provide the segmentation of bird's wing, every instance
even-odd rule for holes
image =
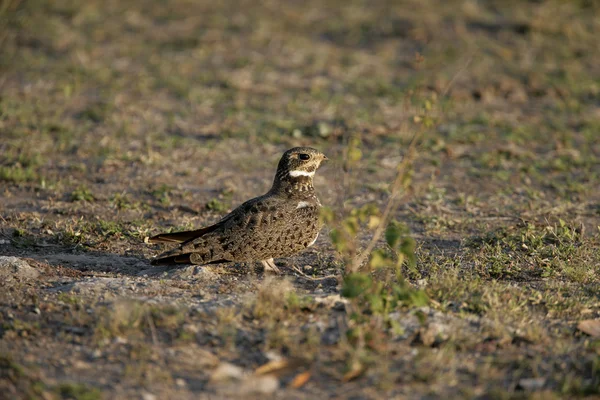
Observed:
[[[228,261],[218,256],[219,252],[217,242],[221,243],[218,239],[225,232],[218,232],[223,230],[229,234],[252,227],[256,222],[252,217],[258,214],[267,211],[272,202],[267,196],[261,196],[256,198],[249,200],[238,207],[220,221],[214,225],[196,230],[174,233],[160,234],[148,239],[149,243],[179,243],[178,247],[162,254],[152,261],[153,264],[190,263],[190,257],[193,253],[197,253],[195,257],[206,259],[219,259],[219,262]]]
[[[150,243],[175,243],[184,244],[194,240],[201,237],[206,234],[214,231],[218,229],[230,218],[232,214],[229,214],[217,223],[213,225],[195,230],[178,232],[170,233],[165,233],[159,234],[149,238],[148,241]]]

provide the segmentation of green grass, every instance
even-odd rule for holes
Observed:
[[[578,321],[600,318],[598,301],[600,232],[598,115],[599,71],[597,2],[583,0],[370,2],[352,1],[260,3],[131,0],[127,2],[10,0],[0,10],[0,130],[0,253],[27,258],[42,274],[37,282],[18,282],[1,295],[0,340],[2,347],[0,392],[23,397],[113,398],[155,393],[157,397],[229,397],[209,376],[219,361],[234,363],[250,376],[256,368],[280,357],[299,367],[279,371],[280,396],[357,397],[572,398],[598,395],[598,340],[577,330]],[[314,179],[328,226],[312,249],[279,262],[286,279],[266,279],[248,264],[165,269],[148,265],[148,259],[169,247],[143,244],[143,239],[155,233],[199,228],[217,222],[228,210],[268,190],[280,153],[298,144],[317,147],[332,159]],[[364,252],[393,193],[400,199],[390,210],[391,223],[368,255]],[[300,390],[287,387],[299,373],[308,371],[312,375]],[[542,389],[523,389],[522,379],[544,378]],[[411,160],[400,172],[400,186],[393,186],[399,162]],[[53,378],[62,376],[78,376],[72,383]],[[417,133],[414,155],[407,149]]]
[[[72,191],[70,197],[71,201],[75,202],[82,201],[90,202],[95,200],[94,196],[90,189],[85,186],[79,186],[79,187]]]

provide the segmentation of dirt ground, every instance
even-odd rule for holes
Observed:
[[[599,398],[600,386],[600,3],[588,0],[269,1],[115,0],[4,0],[0,10],[0,399],[204,399],[255,398],[424,399]],[[416,133],[414,161],[407,166],[410,180],[391,216],[407,226],[416,244],[416,264],[404,263],[401,280],[386,280],[381,269],[363,271],[369,295],[349,295],[347,244],[353,243],[364,249],[374,231],[362,223],[348,243],[340,242],[333,225],[326,226],[315,245],[297,256],[276,260],[284,276],[267,276],[257,266],[244,264],[172,268],[150,266],[149,260],[167,247],[144,244],[145,237],[164,231],[194,228],[213,223],[242,202],[268,191],[282,151],[300,145],[318,148],[332,160],[315,175],[316,192],[341,225],[367,204],[380,213],[388,205],[394,179]],[[382,239],[376,247],[391,252]]]

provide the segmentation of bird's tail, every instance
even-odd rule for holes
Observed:
[[[151,260],[151,265],[166,265],[187,264],[193,264],[190,258],[190,254],[180,254],[178,255],[170,256],[158,258]]]
[[[146,238],[145,242],[150,243],[183,243],[197,238],[215,229],[216,225],[211,226],[195,230],[171,233],[164,233],[156,235],[152,237]]]

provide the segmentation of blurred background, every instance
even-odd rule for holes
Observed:
[[[0,255],[24,256],[42,275],[28,285],[17,279],[0,291],[0,352],[0,392],[23,397],[102,398],[195,398],[213,383],[213,371],[224,360],[250,371],[280,357],[299,357],[307,367],[289,378],[266,382],[271,393],[280,386],[288,396],[381,398],[382,393],[424,398],[512,398],[538,391],[540,399],[599,394],[598,343],[600,252],[600,1],[593,0],[451,0],[344,1],[56,0],[0,0]],[[169,229],[197,228],[215,221],[238,204],[269,189],[281,152],[299,144],[318,148],[332,160],[316,174],[315,185],[322,202],[335,210],[337,222],[386,207],[398,167],[416,135],[413,162],[401,174],[405,196],[390,215],[408,226],[395,233],[415,237],[407,248],[414,263],[400,265],[405,280],[361,278],[356,286],[369,284],[370,296],[340,299],[340,276],[344,266],[336,250],[348,243],[331,242],[325,230],[311,249],[284,262],[287,282],[269,286],[270,280],[225,266],[222,270],[184,268],[168,271],[151,268],[147,260],[162,249],[143,244],[144,237]],[[365,222],[349,241],[354,245],[373,234]],[[577,320],[596,320],[576,330]]]
[[[1,9],[1,99],[2,171],[3,181],[61,180],[67,170],[72,174],[124,161],[165,167],[160,162],[166,158],[174,172],[196,172],[200,165],[186,161],[207,156],[197,147],[229,149],[243,160],[248,149],[230,146],[267,146],[269,164],[283,148],[302,142],[326,148],[339,144],[344,133],[360,133],[375,151],[382,144],[400,144],[425,122],[431,129],[426,139],[432,152],[446,151],[459,158],[473,142],[481,147],[503,145],[509,157],[526,158],[529,152],[546,154],[559,148],[561,157],[582,157],[597,134],[600,65],[598,3],[593,1],[475,1],[243,1],[60,1],[4,0]],[[22,178],[9,175],[17,160],[32,167]],[[46,160],[44,154],[61,154],[60,159]],[[481,171],[496,161],[483,159]],[[180,152],[175,160],[168,157],[173,151]]]

